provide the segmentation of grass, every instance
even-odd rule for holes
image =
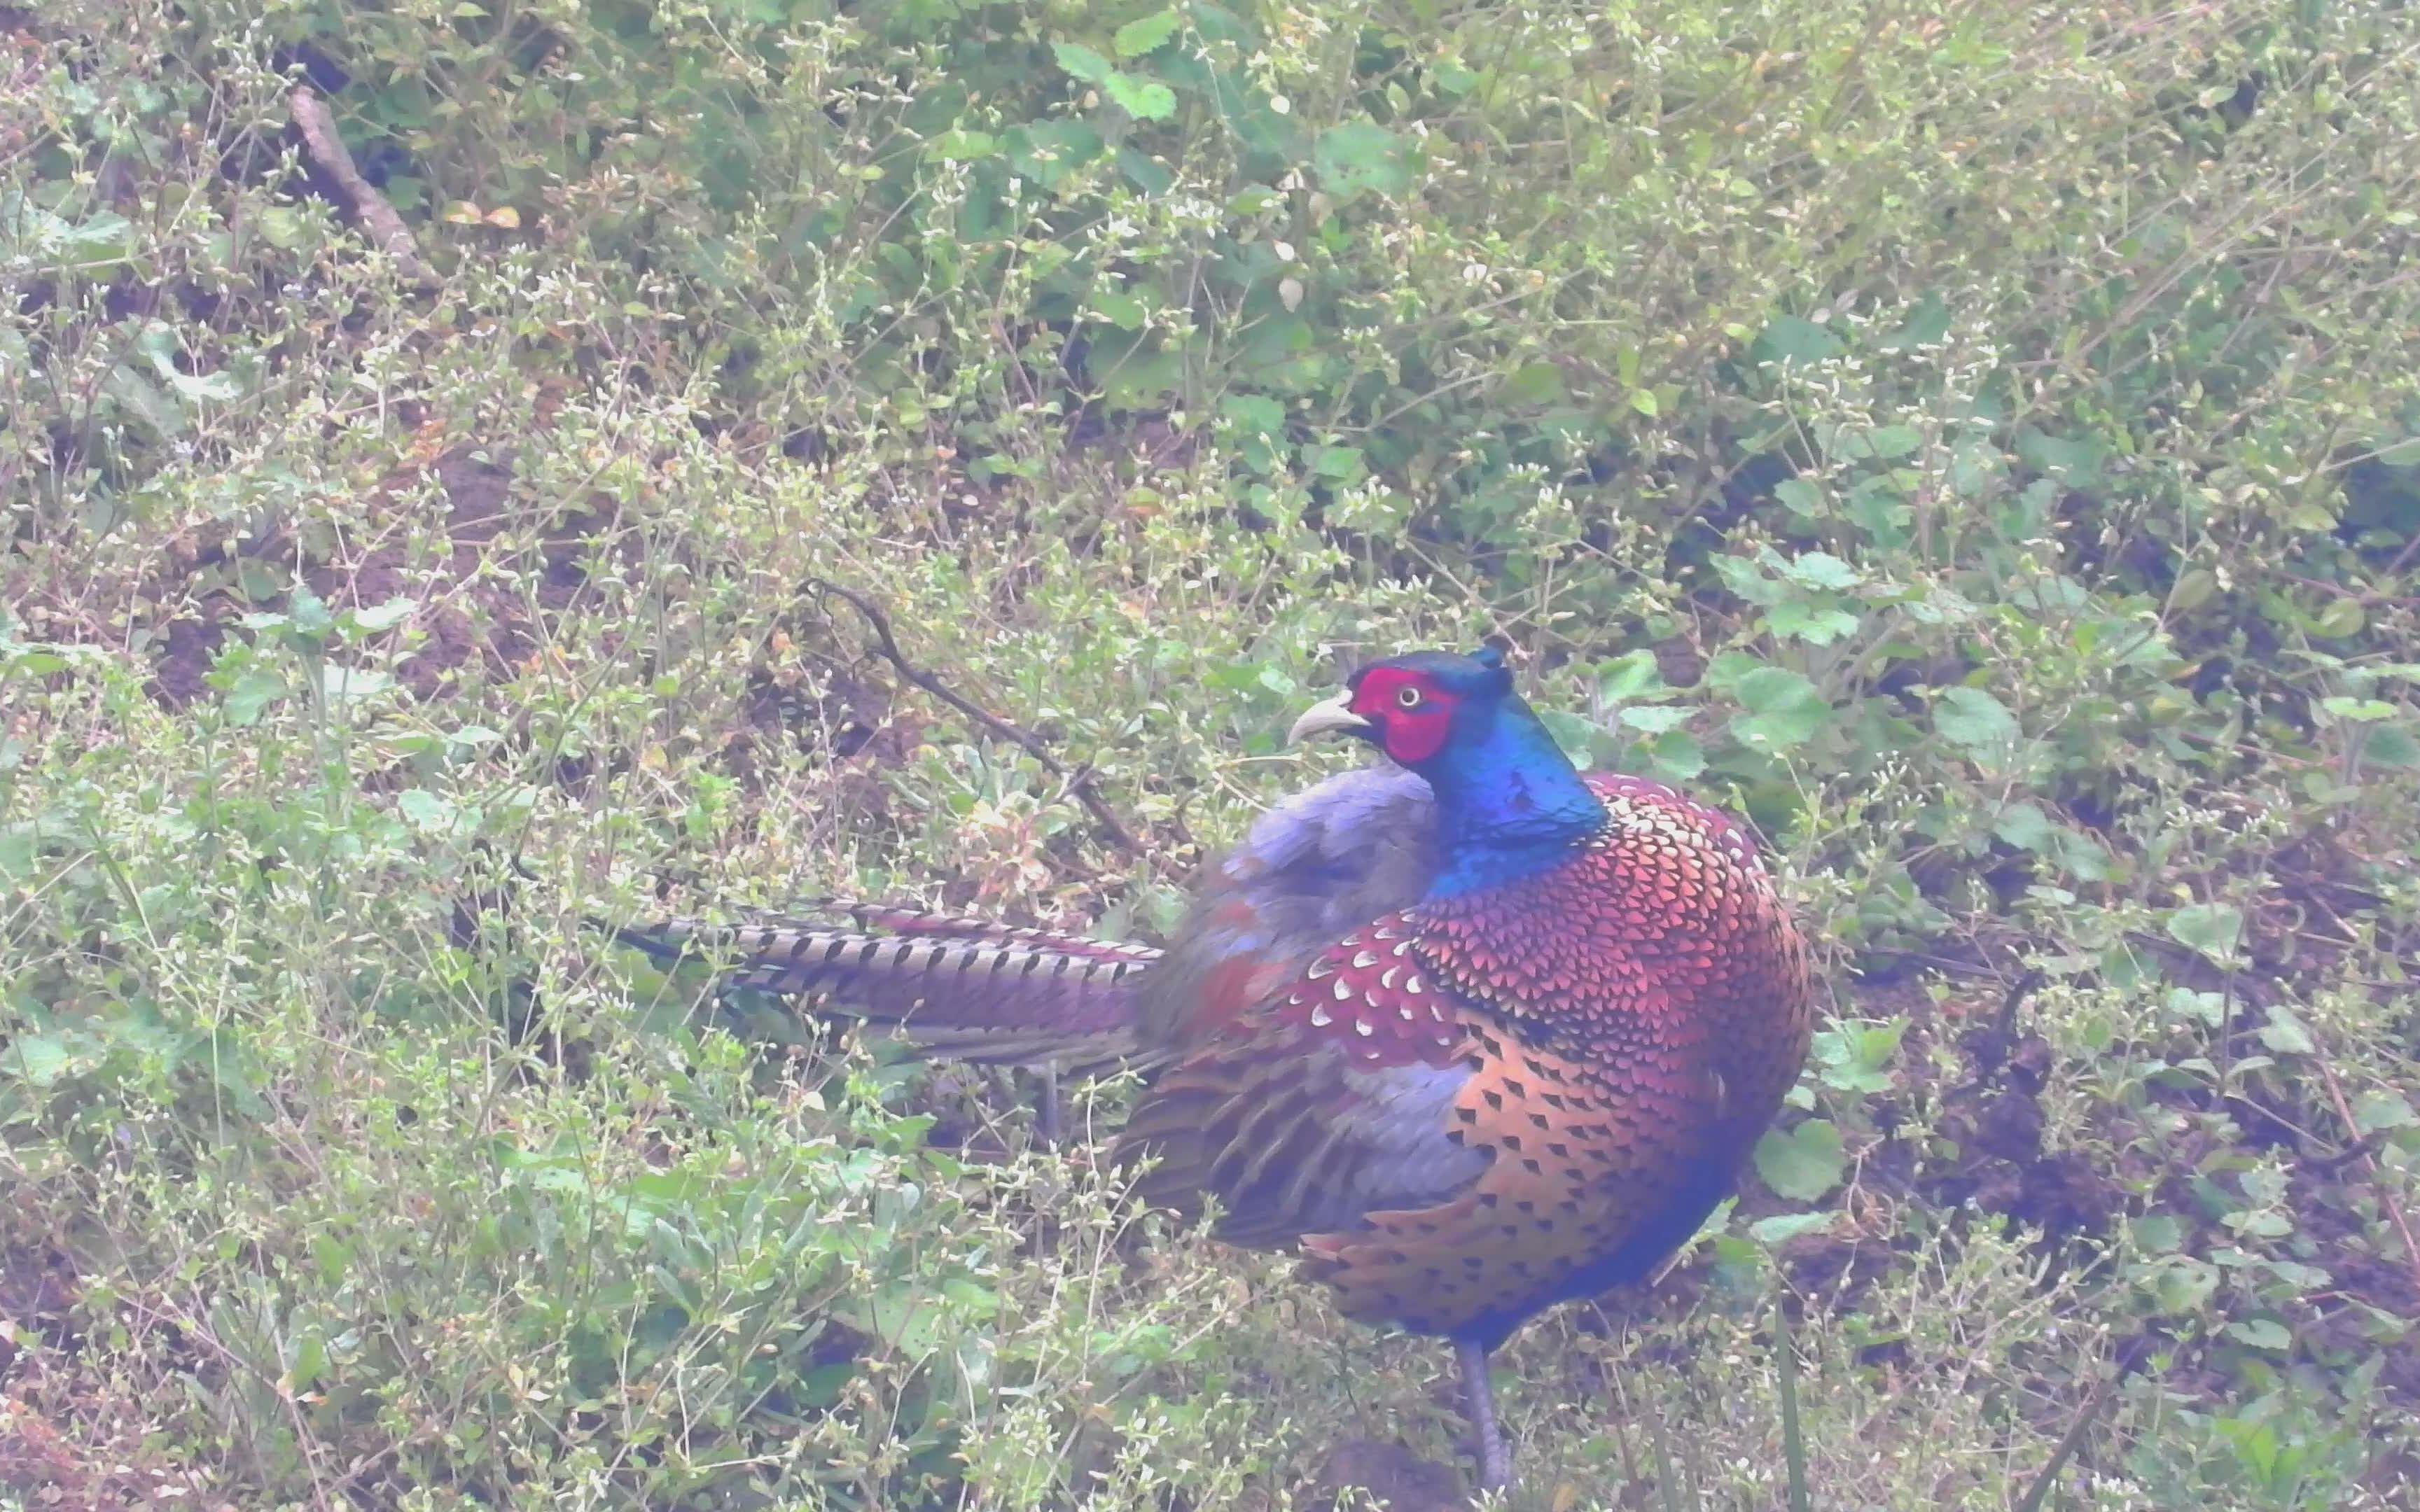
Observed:
[[[1818,944],[1829,1014],[1806,1077],[1747,1189],[1654,1289],[1565,1309],[1524,1332],[1498,1366],[1523,1508],[2403,1506],[2416,1479],[2413,801],[2420,769],[2420,300],[2412,274],[2420,23],[2395,5],[2004,7],[1210,5],[390,7],[71,0],[0,20],[0,1500],[10,1505],[1173,1507],[1453,1504],[1457,1418],[1437,1349],[1343,1323],[1277,1258],[1228,1253],[1126,1205],[1089,1154],[1131,1089],[1076,1088],[1067,1145],[1035,1148],[1025,1085],[897,1057],[654,975],[583,921],[850,893],[1148,938],[1173,923],[1191,868],[1335,756],[1280,749],[1291,716],[1367,654],[1496,637],[1575,753],[1702,791],[1760,826]],[[435,275],[403,278],[289,122],[304,77]],[[1049,762],[905,678],[816,579],[883,608],[918,668],[1032,736]]]

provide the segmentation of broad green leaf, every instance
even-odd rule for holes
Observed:
[[[1864,578],[1854,567],[1833,554],[1818,550],[1802,553],[1793,558],[1774,558],[1784,577],[1806,587],[1829,590],[1843,590],[1858,585]]]
[[[1597,670],[1599,698],[1609,702],[1618,702],[1668,691],[1656,656],[1652,649],[1638,648],[1605,662]]]
[[[1750,348],[1753,361],[1813,364],[1839,356],[1845,349],[1842,343],[1823,327],[1798,316],[1782,316],[1768,325]]]
[[[324,696],[330,703],[357,702],[383,692],[394,686],[395,680],[392,675],[373,670],[329,663],[321,667],[321,685]]]
[[[1619,723],[1650,734],[1658,734],[1677,729],[1687,722],[1695,711],[1687,706],[1671,704],[1637,704],[1622,708],[1619,716]]]
[[[1108,58],[1090,47],[1076,42],[1058,42],[1053,44],[1054,56],[1063,70],[1078,79],[1097,85],[1103,85],[1115,70]]]
[[[2352,1102],[2353,1122],[2359,1133],[2366,1134],[2412,1126],[2416,1120],[2412,1105],[2402,1093],[2387,1089],[2367,1091]]]
[[[1174,94],[1166,85],[1154,81],[1141,80],[1123,72],[1112,72],[1102,84],[1111,100],[1131,116],[1143,120],[1162,120],[1173,116],[1176,102]]]
[[[1787,751],[1804,744],[1821,731],[1831,718],[1833,710],[1808,679],[1792,670],[1768,666],[1748,672],[1734,685],[1733,695],[1746,711],[1730,720],[1730,730],[1745,745],[1765,751]]]
[[[930,142],[925,149],[927,157],[945,162],[975,161],[995,155],[1000,149],[1000,140],[990,133],[979,131],[959,129],[943,132]]]
[[[255,667],[244,671],[225,696],[222,704],[227,722],[238,727],[248,727],[256,723],[269,705],[286,695],[289,687],[283,673],[272,668]]]
[[[1537,362],[1524,364],[1506,378],[1500,391],[1507,402],[1523,405],[1555,404],[1566,396],[1565,381],[1560,368],[1552,363]]]
[[[1670,782],[1685,783],[1699,777],[1705,769],[1707,760],[1700,743],[1685,730],[1673,729],[1656,736],[1646,748],[1650,764],[1655,776]]]
[[[1757,1221],[1749,1226],[1750,1236],[1758,1242],[1769,1245],[1778,1245],[1801,1235],[1827,1231],[1835,1222],[1837,1214],[1824,1211],[1775,1214]]]
[[[2224,963],[2232,956],[2242,928],[2242,912],[2230,903],[2196,903],[2174,911],[2165,921],[2166,931],[2172,938],[2215,962]]]
[[[2281,1352],[2290,1349],[2292,1341],[2290,1334],[2280,1324],[2269,1319],[2252,1319],[2229,1323],[2225,1332],[2229,1335],[2254,1348]]]
[[[1932,708],[1933,726],[1944,738],[1971,756],[1993,759],[2003,755],[2011,748],[2022,732],[2015,717],[1998,699],[1984,689],[1955,686],[1942,690]]]
[[[1997,838],[2015,848],[2037,854],[2043,854],[2051,842],[2055,826],[2040,805],[2029,802],[2016,802],[2004,809],[1993,823],[1993,831]]]
[[[1600,732],[1599,727],[1580,717],[1563,710],[1542,709],[1537,711],[1538,717],[1565,755],[1575,764],[1585,766],[1593,764],[1595,748]]]
[[[1104,288],[1094,291],[1090,302],[1092,310],[1125,331],[1140,331],[1148,318],[1148,313],[1141,301],[1131,295],[1118,289]]]
[[[2307,1055],[2315,1053],[2317,1047],[2305,1025],[2290,1009],[2281,1004],[2272,1004],[2267,1010],[2268,1022],[2257,1033],[2265,1047],[2277,1055]]]
[[[1134,58],[1154,52],[1169,40],[1182,25],[1182,18],[1178,10],[1170,8],[1130,22],[1118,28],[1112,41],[1120,57]]]
[[[62,1036],[48,1034],[20,1034],[0,1050],[0,1069],[12,1072],[35,1088],[48,1088],[73,1070],[80,1057]]]
[[[1841,1136],[1837,1127],[1827,1119],[1809,1119],[1790,1131],[1769,1130],[1754,1148],[1753,1160],[1760,1176],[1775,1194],[1789,1201],[1811,1202],[1823,1196],[1840,1182],[1847,1165]]]
[[[1867,439],[1871,455],[1884,459],[1893,459],[1912,455],[1923,445],[1922,435],[1913,426],[1895,424],[1878,427]]]
[[[2173,1315],[2190,1314],[2200,1310],[2215,1290],[2220,1277],[2215,1268],[2205,1261],[2187,1256],[2178,1256],[2158,1266],[2152,1274],[2149,1289],[2162,1312]]]
[[[1343,122],[1322,133],[1315,146],[1312,159],[1323,188],[1337,198],[1349,200],[1367,193],[1400,195],[1409,190],[1413,181],[1404,143],[1397,133],[1368,120]]]
[[[440,795],[426,789],[408,789],[397,796],[397,809],[414,828],[427,833],[442,833],[454,827],[458,810],[452,802]]]
[[[2369,764],[2398,769],[2406,769],[2420,765],[2420,743],[2404,724],[2376,724],[2366,731],[2361,746],[2362,760]]]
[[[1792,598],[1777,604],[1766,614],[1766,626],[1775,637],[1827,646],[1854,632],[1859,623],[1855,615],[1818,599]]]
[[[416,606],[411,598],[398,595],[375,606],[348,611],[346,616],[353,631],[364,634],[376,634],[394,627],[410,617]]]

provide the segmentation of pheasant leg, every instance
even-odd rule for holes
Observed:
[[[1466,1414],[1473,1430],[1474,1451],[1479,1466],[1479,1489],[1500,1490],[1508,1487],[1510,1479],[1510,1450],[1495,1415],[1489,1374],[1489,1351],[1477,1341],[1462,1340],[1455,1343]]]

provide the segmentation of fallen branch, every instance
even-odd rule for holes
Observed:
[[[432,286],[438,280],[421,258],[410,229],[395,208],[361,173],[337,131],[325,101],[307,85],[296,85],[289,97],[289,110],[313,163],[337,184],[375,246],[386,254],[408,281]]]
[[[2406,1262],[2412,1273],[2415,1287],[2420,1287],[2420,1242],[2416,1242],[2409,1220],[2388,1180],[2367,1145],[2362,1130],[2324,1054],[2314,1057],[2333,1104],[2353,1144],[2349,1153],[2358,1153],[2406,1251]]]
[[[921,688],[996,735],[1023,748],[1048,773],[1060,779],[1066,795],[1074,797],[1089,813],[1106,839],[1128,855],[1141,856],[1143,848],[1094,790],[1093,770],[1088,764],[1071,769],[1058,760],[1039,738],[972,702],[944,684],[939,676],[914,664],[899,646],[887,614],[861,595],[823,579],[809,579],[808,587],[821,596],[842,600],[862,619],[875,638],[876,649],[904,680]]]

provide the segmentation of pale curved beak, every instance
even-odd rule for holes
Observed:
[[[1302,712],[1288,732],[1287,745],[1298,744],[1310,736],[1332,733],[1347,733],[1366,737],[1376,733],[1374,724],[1350,708],[1350,693],[1342,693],[1332,698],[1313,704]]]

